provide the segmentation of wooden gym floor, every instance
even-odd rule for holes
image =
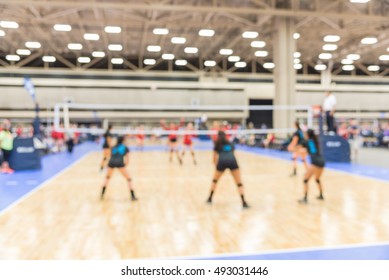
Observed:
[[[91,153],[43,187],[5,213],[0,214],[0,259],[107,259],[158,258],[184,256],[206,256],[225,253],[249,253],[281,249],[334,246],[347,244],[370,243],[387,241],[389,236],[389,183],[333,171],[327,169],[322,179],[325,190],[325,202],[316,201],[317,190],[313,180],[311,184],[310,204],[300,206],[296,200],[302,196],[302,177],[290,178],[291,166],[289,162],[240,151],[236,153],[242,170],[247,200],[253,208],[242,211],[240,200],[230,174],[225,174],[220,181],[212,206],[205,204],[213,172],[211,151],[197,152],[198,165],[194,166],[188,153],[182,167],[176,162],[169,164],[167,152],[139,152],[131,154],[130,170],[139,201],[130,202],[125,180],[116,172],[103,202],[99,200],[100,188],[105,174],[97,172],[101,153]],[[301,165],[298,173],[304,173]]]

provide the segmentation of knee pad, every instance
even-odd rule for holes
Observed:
[[[106,161],[107,159],[107,157],[105,157],[104,156],[103,161]]]
[[[109,180],[110,178],[110,176],[106,176],[106,179]]]
[[[130,178],[126,181],[131,182],[133,180]]]
[[[321,183],[320,180],[321,179],[316,179],[316,181],[319,185]]]
[[[304,184],[308,183],[309,179],[304,179],[303,183],[304,181]]]
[[[243,184],[242,183],[238,183],[237,186],[239,188],[243,187]]]
[[[212,182],[216,184],[218,181],[219,180],[213,179]]]

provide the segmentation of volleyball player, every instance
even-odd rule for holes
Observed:
[[[100,171],[102,171],[104,169],[106,162],[108,159],[110,155],[111,149],[110,151],[110,147],[112,140],[113,136],[111,132],[112,130],[112,125],[109,125],[108,128],[103,137],[104,138],[103,149],[103,158],[100,167]]]
[[[240,194],[243,208],[249,208],[249,206],[245,200],[244,195],[244,190],[243,185],[241,181],[241,177],[240,170],[235,157],[234,152],[234,146],[227,138],[225,132],[219,130],[217,139],[215,143],[214,150],[214,155],[213,160],[216,167],[212,183],[209,197],[207,203],[211,204],[212,200],[218,181],[226,169],[230,169],[235,182],[238,188],[239,194]]]
[[[131,178],[127,172],[126,167],[129,162],[129,152],[128,148],[124,144],[124,137],[120,136],[117,140],[117,144],[111,149],[111,155],[109,159],[108,166],[107,174],[102,188],[101,195],[101,199],[103,199],[108,184],[115,169],[118,169],[124,178],[127,180],[129,189],[130,189],[131,199],[133,201],[137,200],[133,188]]]
[[[143,151],[144,147],[144,140],[145,138],[144,127],[142,124],[140,127],[136,128],[137,132],[136,138],[137,144],[138,149],[142,151]]]
[[[307,171],[304,177],[304,197],[298,202],[307,204],[308,200],[308,183],[311,177],[314,176],[319,190],[319,195],[316,199],[324,200],[323,194],[323,190],[322,185],[320,179],[324,170],[325,162],[324,158],[321,154],[320,150],[320,146],[318,138],[312,129],[308,129],[305,136],[306,140],[302,144],[309,154],[311,158],[311,163],[307,170]]]
[[[169,155],[169,161],[172,162],[173,157],[173,153],[175,153],[180,164],[182,165],[182,160],[179,154],[178,147],[177,130],[184,124],[183,120],[182,119],[179,125],[177,125],[172,122],[167,126],[165,121],[163,120],[162,119],[160,123],[163,129],[169,131],[168,137]]]
[[[193,132],[194,128],[193,123],[188,123],[186,129],[183,140],[183,148],[181,156],[181,161],[184,158],[186,150],[189,150],[192,156],[193,162],[195,165],[197,164],[193,147],[193,143],[192,139],[194,135],[193,136]]]
[[[304,150],[301,145],[304,140],[304,135],[300,127],[300,125],[298,121],[296,121],[294,125],[295,125],[296,130],[292,137],[290,144],[288,146],[288,151],[292,153],[293,167],[293,172],[290,176],[296,176],[297,174],[297,159],[300,157],[304,164],[306,171],[308,167],[306,160],[307,156],[305,148]]]

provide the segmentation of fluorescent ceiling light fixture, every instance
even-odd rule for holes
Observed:
[[[44,62],[49,62],[47,63],[54,62],[56,61],[56,57],[52,56],[43,56],[42,59]]]
[[[96,41],[100,39],[100,36],[98,34],[90,33],[86,33],[85,35],[84,33],[84,38],[85,40],[89,40]]]
[[[162,57],[162,59],[167,60],[172,60],[176,57],[175,56],[174,54],[163,54]]]
[[[266,69],[274,69],[275,68],[275,64],[271,62],[267,62],[263,64],[263,67]]]
[[[354,65],[344,65],[342,68],[342,70],[347,71],[351,71],[355,69]]]
[[[36,49],[41,47],[41,44],[38,42],[26,42],[25,45],[28,49],[29,48]]]
[[[361,56],[358,54],[349,54],[348,56],[347,54],[347,59],[353,60],[356,61],[354,60],[359,60]]]
[[[319,59],[327,60],[332,58],[332,54],[330,53],[322,53],[318,55]]]
[[[326,70],[327,68],[328,67],[324,64],[318,64],[314,66],[315,70],[320,71]]]
[[[121,27],[117,26],[106,26],[104,30],[105,30],[106,33],[121,33],[122,30]]]
[[[242,36],[244,38],[252,39],[257,38],[259,34],[257,33],[259,32],[253,31],[247,31],[243,33]]]
[[[111,61],[112,65],[113,64],[119,65],[124,63],[124,62],[123,58],[112,58]]]
[[[300,64],[301,62],[301,60],[299,58],[295,58],[294,60],[294,64]]]
[[[15,29],[19,27],[19,24],[17,22],[11,21],[0,21],[0,27],[4,28],[8,28]]]
[[[65,24],[55,24],[53,28],[57,31],[66,32],[68,32],[72,30],[72,29],[71,25]]]
[[[212,67],[216,66],[216,61],[212,60],[208,60],[204,61],[204,66],[208,67]]]
[[[88,63],[92,60],[88,57],[80,57],[77,59],[79,63]]]
[[[340,40],[340,36],[336,35],[326,35],[323,39],[325,42],[332,43],[338,42]]]
[[[333,51],[337,50],[338,46],[334,44],[327,44],[323,45],[322,49],[326,51]]]
[[[228,59],[229,62],[236,62],[240,61],[240,57],[238,56],[229,56]]]
[[[186,41],[187,40],[183,37],[175,37],[171,38],[171,43],[176,44],[184,44]]]
[[[303,65],[301,64],[294,64],[294,69],[299,70],[303,68]]]
[[[184,50],[185,53],[190,54],[194,54],[198,53],[198,48],[194,47],[186,47]]]
[[[110,44],[108,47],[109,50],[112,51],[121,51],[123,48],[124,47],[120,44]]]
[[[389,55],[381,55],[379,58],[379,60],[384,61],[389,61]]]
[[[183,66],[187,65],[187,61],[185,60],[181,60],[183,59],[179,60],[176,60],[175,63],[177,66]]]
[[[15,52],[19,55],[24,55],[22,56],[30,55],[31,53],[31,51],[27,49],[19,49]]]
[[[68,48],[71,50],[81,50],[83,48],[82,44],[78,43],[70,43],[69,45],[68,43]]]
[[[380,70],[380,66],[376,65],[371,65],[367,67],[368,71],[375,72]]]
[[[94,51],[93,53],[92,51],[92,56],[95,57],[100,57],[98,58],[105,57],[105,53],[101,51]]]
[[[247,65],[247,63],[243,61],[239,61],[241,62],[236,62],[235,65],[236,68],[245,68]]]
[[[6,55],[6,60],[11,61],[18,61],[20,60],[20,56],[16,55]]]
[[[300,33],[294,33],[293,36],[293,38],[297,40],[298,39],[301,37]]]
[[[2,30],[0,30],[0,37],[1,37],[5,36],[5,32]]]
[[[155,65],[156,64],[156,60],[154,59],[144,59],[144,64],[147,65]]]
[[[211,29],[203,29],[201,30],[200,30],[198,34],[200,35],[198,36],[208,37],[212,37],[213,35],[214,37],[215,31]]]
[[[165,35],[169,34],[169,30],[165,28],[157,28],[153,29],[153,34],[158,35]]]
[[[264,57],[268,56],[268,52],[266,51],[256,51],[255,54],[256,57]]]
[[[342,59],[341,62],[341,64],[348,65],[352,64],[355,62],[353,60],[349,59]]]
[[[147,46],[147,51],[150,52],[159,52],[161,51],[161,47],[157,45],[151,45]]]
[[[363,38],[361,41],[362,45],[363,44],[369,45],[374,44],[378,42],[378,39],[374,37],[365,37],[367,38]]]
[[[233,54],[233,50],[231,49],[221,49],[219,52],[219,54],[224,55],[232,55]]]
[[[301,57],[301,53],[299,52],[294,52],[294,58],[300,58]]]
[[[266,46],[266,43],[263,41],[255,41],[251,42],[251,47],[258,48],[262,48]]]
[[[367,3],[371,0],[350,0],[351,3]]]

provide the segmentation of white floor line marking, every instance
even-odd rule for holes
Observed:
[[[6,181],[6,185],[11,186],[19,185],[18,184],[18,182],[16,181]]]

